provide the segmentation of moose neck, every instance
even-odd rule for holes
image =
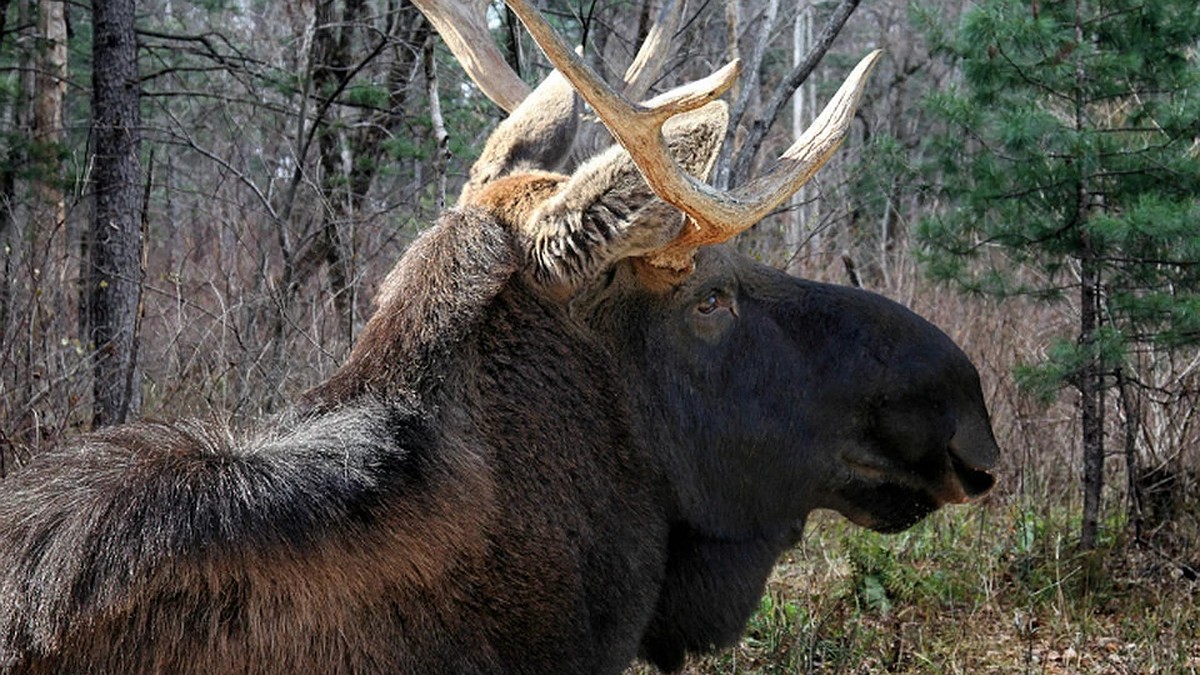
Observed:
[[[331,378],[303,395],[304,406],[316,410],[332,409],[364,394],[387,400],[398,396],[422,399],[444,379],[445,370],[435,366],[453,361],[456,349],[482,320],[486,309],[509,282],[519,265],[509,230],[495,220],[476,210],[451,210],[444,213],[437,224],[418,238],[385,279],[376,298],[377,310],[364,328],[347,361]]]
[[[806,516],[807,507],[794,501],[803,494],[802,478],[781,465],[779,471],[767,470],[778,453],[779,440],[768,434],[742,434],[742,428],[769,429],[754,417],[765,414],[752,393],[763,373],[747,368],[739,371],[739,362],[725,362],[734,352],[747,351],[739,360],[749,366],[756,361],[769,365],[774,358],[787,358],[770,352],[753,325],[742,340],[737,334],[714,336],[692,321],[695,308],[691,296],[706,294],[711,276],[736,277],[737,257],[715,250],[698,257],[698,275],[666,288],[645,285],[636,263],[619,264],[601,287],[590,289],[586,298],[575,300],[576,313],[609,348],[625,373],[636,433],[665,461],[675,501],[676,518],[697,534],[716,540],[733,541],[780,538]]]

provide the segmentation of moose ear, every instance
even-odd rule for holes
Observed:
[[[552,171],[558,169],[569,155],[576,135],[581,105],[578,96],[568,81],[558,71],[554,71],[505,119],[489,137],[479,158],[470,170],[470,176],[460,195],[459,204],[465,204],[485,186],[500,178],[513,173],[534,170]]]
[[[617,260],[641,255],[660,248],[676,237],[684,221],[683,213],[655,196],[627,152],[619,146],[614,146],[579,167],[556,194],[534,210],[521,228],[535,279],[543,283],[577,285]],[[669,151],[681,169],[705,181],[716,160],[728,123],[728,109],[724,101],[715,101],[696,110],[671,118],[662,129]]]

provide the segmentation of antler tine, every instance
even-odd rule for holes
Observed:
[[[698,108],[716,99],[731,86],[740,68],[736,60],[707,77],[661,95],[641,105],[631,103],[610,87],[565,44],[554,29],[524,0],[505,0],[555,67],[567,77],[633,159],[654,193],[690,216],[692,225],[671,244],[646,258],[653,265],[681,271],[691,270],[693,252],[700,246],[725,241],[755,224],[793,194],[829,157],[845,137],[865,85],[866,77],[882,53],[877,50],[862,60],[812,126],[782,157],[768,174],[736,190],[722,193],[683,171],[669,153],[661,131],[662,124],[672,116]]]
[[[655,266],[681,270],[690,269],[692,254],[701,246],[726,241],[754,225],[793,195],[826,163],[843,141],[851,124],[869,75],[883,54],[882,50],[874,50],[859,62],[818,117],[766,173],[741,187],[725,193],[707,190],[715,198],[705,205],[703,214],[698,215],[689,209],[684,209],[695,221],[674,242],[649,257],[649,262]]]
[[[622,146],[627,150],[653,190],[661,198],[690,214],[694,211],[703,213],[691,203],[703,203],[704,199],[695,196],[713,190],[680,169],[668,151],[660,128],[666,120],[678,114],[699,108],[718,98],[732,85],[738,74],[739,64],[736,60],[707,77],[663,94],[642,105],[631,103],[607,84],[563,42],[556,31],[524,0],[505,0],[555,67],[567,77]]]
[[[769,172],[734,192],[735,199],[746,202],[754,201],[757,209],[752,212],[755,223],[796,192],[832,155],[844,139],[855,114],[869,75],[882,55],[882,50],[874,50],[860,61],[818,117],[779,159]]]
[[[570,80],[578,92],[593,108],[622,144],[628,149],[627,139],[631,144],[658,133],[658,127],[672,116],[699,108],[716,99],[732,85],[738,73],[738,61],[734,61],[710,76],[657,97],[644,106],[632,103],[607,84],[572,50],[568,48],[559,35],[526,0],[504,0],[511,10],[519,17],[552,64]]]
[[[627,69],[624,76],[625,86],[623,93],[628,100],[638,100],[644,97],[655,79],[659,76],[670,52],[670,43],[683,18],[685,0],[667,0],[646,36],[633,61]]]
[[[488,0],[412,0],[431,23],[469,76],[487,97],[507,112],[515,110],[531,90],[509,66],[495,44],[487,24]]]

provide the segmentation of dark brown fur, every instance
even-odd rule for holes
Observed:
[[[622,586],[656,584],[664,561],[648,545],[654,531],[665,532],[660,479],[639,485],[657,469],[638,456],[612,405],[617,393],[589,385],[612,379],[611,364],[587,356],[579,335],[530,324],[545,310],[527,291],[490,285],[507,268],[488,256],[513,257],[501,229],[468,215],[451,214],[416,245],[394,276],[426,279],[394,296],[375,316],[347,365],[328,384],[309,393],[306,411],[264,437],[235,440],[198,423],[141,423],[93,434],[36,460],[4,485],[0,598],[0,662],[14,672],[456,672],[520,668],[544,672],[616,669],[632,656],[638,623],[624,620],[628,613],[649,615],[654,594],[621,593]],[[529,416],[557,406],[598,411],[576,419]],[[545,355],[578,352],[569,365],[545,363]],[[624,635],[626,654],[611,653],[612,634]],[[485,335],[473,330],[466,316],[490,323]]]
[[[904,528],[948,500],[985,491],[996,452],[974,369],[948,338],[917,316],[875,295],[793,279],[724,250],[702,250],[692,276],[648,283],[638,256],[676,236],[682,219],[649,193],[624,155],[616,151],[566,177],[543,174],[473,187],[466,205],[448,212],[410,248],[379,290],[379,306],[343,368],[264,430],[238,435],[199,422],[144,422],[85,435],[37,457],[0,487],[0,671],[8,673],[310,673],[437,672],[618,673],[638,654],[665,669],[679,668],[686,654],[736,641],[776,557],[793,542],[810,510],[829,507],[881,531]],[[673,125],[671,144],[690,171],[702,173],[724,123],[710,111]],[[491,156],[486,173],[502,175],[512,161]]]

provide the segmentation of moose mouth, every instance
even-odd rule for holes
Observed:
[[[995,483],[995,478],[990,472],[970,465],[957,455],[952,444],[949,454],[952,472],[962,490],[962,498],[954,503],[963,503],[981,497],[991,490]]]
[[[907,529],[930,513],[948,504],[968,503],[985,495],[995,484],[995,477],[986,470],[975,466],[963,458],[951,442],[941,467],[933,476],[886,462],[849,457],[843,458],[853,477],[848,496],[851,508],[838,510],[853,522],[876,531],[890,533]]]
[[[907,469],[850,457],[843,459],[856,477],[865,482],[897,485],[928,493],[935,501],[937,507],[953,503],[966,503],[985,495],[995,485],[995,478],[990,472],[970,465],[955,452],[952,446],[948,455],[948,467],[937,476],[931,479]]]

